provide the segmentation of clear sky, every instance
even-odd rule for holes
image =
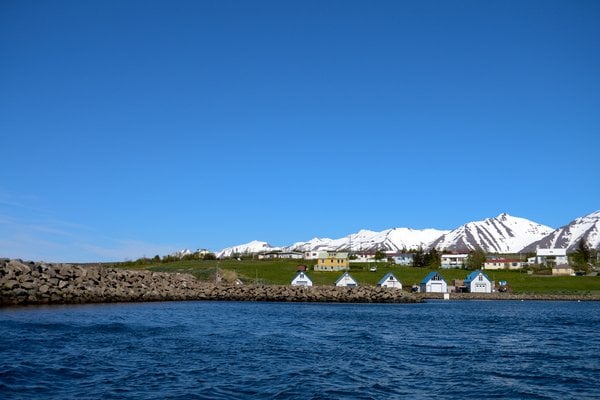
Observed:
[[[108,261],[166,254],[181,248],[217,249],[258,239],[278,246],[316,237],[340,237],[362,229],[381,230],[396,227],[452,229],[464,223],[507,213],[556,227],[600,208],[600,1],[320,1],[60,1],[3,1],[0,7],[0,256],[52,261]]]

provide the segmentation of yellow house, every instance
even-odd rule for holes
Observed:
[[[552,267],[552,275],[574,275],[574,271],[572,267],[571,267],[567,264],[562,264],[560,265],[556,265]]]
[[[349,262],[348,253],[342,252],[320,252],[317,261],[317,265],[313,266],[315,271],[334,271],[347,270],[349,267]]]

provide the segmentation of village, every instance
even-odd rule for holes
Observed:
[[[571,276],[576,274],[569,264],[566,249],[551,248],[549,249],[537,249],[535,256],[528,258],[526,262],[515,258],[505,258],[493,256],[487,259],[480,265],[480,269],[469,272],[464,279],[455,279],[450,282],[445,281],[442,272],[432,271],[425,275],[420,283],[405,287],[393,272],[388,272],[377,282],[377,286],[387,288],[423,293],[482,293],[505,292],[510,289],[506,281],[495,282],[483,271],[490,270],[519,270],[533,265],[546,267],[550,269],[553,276]],[[323,272],[343,272],[335,282],[336,287],[354,287],[359,286],[359,282],[349,273],[351,262],[371,263],[378,262],[374,254],[354,254],[352,258],[348,252],[322,251],[320,252],[279,252],[267,253],[259,255],[259,259],[285,258],[292,259],[317,260],[312,271]],[[464,269],[470,254],[464,254],[441,254],[440,269]],[[298,265],[297,274],[291,281],[291,286],[313,286],[313,282],[308,273],[309,268],[305,265]],[[392,254],[390,260],[396,265],[409,266],[413,264],[413,253]],[[378,272],[375,265],[368,269],[374,273]]]

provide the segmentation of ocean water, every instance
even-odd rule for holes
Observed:
[[[360,399],[415,398],[589,399],[600,398],[600,302],[431,301],[423,304],[326,304],[215,302],[172,302],[14,308],[0,309],[0,399],[309,399],[356,398]]]

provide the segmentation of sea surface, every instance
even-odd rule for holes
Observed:
[[[353,398],[366,399],[409,398],[600,399],[600,302],[490,301],[430,301],[422,304],[337,304],[221,302],[173,302],[8,308],[0,309],[0,399],[310,399]]]

